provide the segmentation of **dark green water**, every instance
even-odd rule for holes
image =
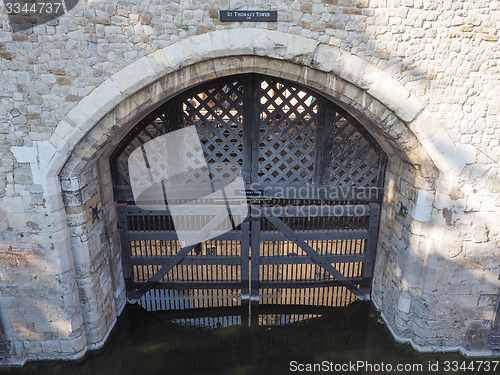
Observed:
[[[90,352],[82,360],[71,362],[48,362],[28,363],[24,368],[0,369],[0,374],[98,375],[157,374],[228,374],[235,375],[254,374],[258,375],[273,374],[307,373],[324,374],[477,374],[491,374],[495,372],[491,371],[453,370],[454,365],[470,366],[471,360],[456,354],[435,353],[431,354],[419,354],[408,346],[395,343],[386,327],[372,307],[365,303],[355,303],[349,307],[329,310],[299,311],[303,313],[312,313],[322,316],[282,325],[275,324],[297,319],[298,315],[291,315],[283,311],[273,311],[281,314],[272,315],[263,310],[260,320],[268,325],[244,326],[240,325],[224,326],[228,318],[214,316],[228,314],[226,310],[205,311],[212,315],[198,320],[167,313],[148,313],[134,306],[127,307],[104,348],[98,351]],[[299,364],[326,364],[334,371],[299,371]],[[384,363],[385,368],[345,367],[358,361],[375,365]],[[413,370],[397,371],[396,364],[421,365]],[[221,327],[211,329],[187,325],[196,321]],[[232,311],[233,320],[241,321],[240,311]],[[429,371],[429,363],[440,366],[438,371]],[[347,371],[335,371],[335,366],[342,366]],[[386,371],[388,364],[393,366],[392,371]],[[496,372],[500,374],[500,365]]]

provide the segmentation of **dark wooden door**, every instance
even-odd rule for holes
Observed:
[[[357,299],[369,299],[370,292],[386,157],[371,135],[348,113],[317,93],[281,79],[252,74],[222,78],[189,90],[166,103],[145,118],[124,138],[111,157],[115,197],[117,202],[124,270],[129,300],[152,310],[179,309],[218,306],[237,306],[248,300],[262,304],[285,304],[343,306]],[[157,137],[193,125],[198,133],[206,163],[218,166],[212,169],[211,178],[221,178],[240,169],[244,178],[249,210],[247,219],[231,231],[198,245],[184,247],[176,237],[172,216],[168,211],[149,211],[135,207],[127,161],[131,153]],[[202,217],[193,211],[185,213],[185,220],[209,225],[213,217]]]

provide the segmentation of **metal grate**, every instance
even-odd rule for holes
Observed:
[[[227,307],[241,306],[241,294],[239,290],[223,289],[216,289],[212,290],[200,289],[189,290],[185,289],[156,289],[149,289],[139,300],[138,304],[148,311],[186,310],[191,309]]]

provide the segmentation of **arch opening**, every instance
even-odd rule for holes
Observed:
[[[120,143],[110,157],[115,199],[118,204],[118,218],[128,298],[148,309],[162,310],[211,306],[216,307],[238,305],[251,300],[260,304],[344,306],[358,299],[369,299],[375,253],[380,205],[382,198],[386,156],[375,140],[355,118],[324,97],[299,85],[273,77],[254,74],[244,74],[217,79],[187,91],[170,100],[140,121]],[[161,185],[164,193],[171,165],[179,162],[166,156],[175,145],[165,141],[166,137],[187,128],[195,128],[200,141],[202,156],[190,147],[179,158],[189,175],[180,188],[185,192],[190,183],[198,187],[209,179],[220,182],[240,168],[243,180],[242,189],[237,195],[243,195],[249,214],[245,221],[212,240],[199,242],[179,257],[186,246],[178,234],[179,225],[184,225],[191,236],[216,217],[209,212],[201,213],[207,202],[194,201],[195,212],[184,213],[181,224],[170,207],[175,203],[166,197],[175,193],[170,189],[165,196],[153,196],[152,200],[163,199],[169,203],[149,210],[136,202],[138,185]],[[209,174],[200,173],[199,164],[207,164]],[[133,164],[137,154],[144,165]],[[226,199],[235,192],[224,190]],[[198,220],[208,220],[200,228]]]
[[[200,62],[177,70],[118,101],[112,111],[95,119],[95,123],[85,135],[80,135],[59,174],[66,208],[66,215],[70,222],[70,238],[81,289],[90,291],[89,282],[98,278],[96,271],[107,275],[105,279],[113,281],[103,285],[101,297],[97,296],[89,305],[83,308],[84,321],[93,319],[95,309],[102,312],[103,320],[98,329],[89,327],[88,342],[103,342],[112,323],[106,311],[121,311],[126,300],[119,235],[109,157],[120,141],[144,118],[169,100],[197,85],[217,78],[237,74],[264,74],[294,83],[317,95],[333,102],[342,110],[355,119],[368,131],[388,156],[380,217],[380,226],[372,295],[373,301],[384,309],[384,293],[393,287],[393,281],[399,277],[391,271],[412,261],[408,256],[408,245],[414,236],[411,227],[413,220],[400,214],[403,206],[410,214],[414,208],[418,190],[433,190],[437,171],[428,155],[404,122],[365,91],[354,86],[337,76],[294,63],[255,56],[242,56],[237,59],[225,57]],[[386,317],[394,319],[397,312],[387,303]],[[94,219],[93,212],[101,210],[100,219]],[[106,266],[99,268],[91,267],[92,263]]]

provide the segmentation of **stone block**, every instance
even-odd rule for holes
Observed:
[[[45,191],[45,196],[50,196],[55,195],[60,192],[60,184],[58,175],[67,159],[68,155],[62,153],[58,151],[56,151],[48,163],[45,169],[45,174],[44,189],[49,189]],[[50,193],[54,191],[56,193]]]
[[[451,140],[441,127],[431,139],[419,139],[420,142],[437,167],[441,171],[446,172],[459,167],[464,164],[457,152],[457,148],[453,147],[446,149],[445,146],[450,143],[447,140]]]
[[[345,87],[344,86],[343,95],[344,95],[348,98],[353,101],[361,94],[361,90],[355,86],[351,84],[347,83]]]
[[[61,238],[54,239],[54,241],[59,241],[52,244],[54,250],[57,255],[55,256],[58,258],[59,268],[61,272],[65,272],[74,270],[74,262],[67,229],[59,233]]]
[[[54,134],[57,134],[60,138],[65,139],[69,135],[73,133],[75,128],[74,125],[70,125],[69,123],[65,121],[61,121],[56,128]]]
[[[499,36],[495,35],[485,34],[482,35],[482,40],[490,42],[498,42],[499,40]]]
[[[176,43],[170,46],[164,48],[160,50],[155,53],[155,59],[160,59],[160,61],[166,61],[169,69],[174,70],[178,69],[181,65],[182,67],[187,56],[185,56],[180,45]]]
[[[481,321],[473,321],[468,324],[466,334],[464,338],[464,345],[467,350],[471,351],[486,352],[486,350],[490,349],[488,342],[488,336],[491,332],[491,328],[487,322]]]
[[[415,220],[421,221],[423,222],[430,221],[434,199],[435,191],[425,191],[418,189],[416,196],[415,204],[411,213],[411,217]]]
[[[285,55],[286,60],[304,64],[309,65],[314,57],[314,53],[318,45],[317,41],[307,38],[302,37],[295,35],[288,35],[287,45],[287,49]]]
[[[368,90],[368,93],[373,96],[384,105],[393,111],[401,119],[408,122],[413,120],[422,109],[422,106],[414,98],[410,98],[410,94],[408,90],[387,74],[380,71],[367,74],[368,78],[373,81]]]
[[[427,266],[423,269],[421,289],[424,293],[432,294],[436,291],[438,286],[440,282],[440,277],[442,274],[442,269],[433,267]]]
[[[401,294],[399,297],[398,302],[398,309],[402,312],[406,314],[409,314],[411,306],[411,298],[410,296],[405,294]]]
[[[87,133],[93,125],[94,125],[108,112],[124,99],[125,97],[113,80],[109,79],[97,87],[94,91],[79,102],[77,106],[70,111],[67,116],[67,121],[70,121],[76,125],[83,133]]]
[[[13,178],[15,183],[17,184],[24,185],[28,185],[33,184],[33,175],[31,167],[29,163],[18,163],[16,167],[14,167],[13,174]]]
[[[61,352],[66,353],[70,355],[74,358],[82,357],[86,351],[87,343],[86,336],[83,334],[76,338],[70,339],[65,340],[61,341]]]
[[[18,163],[37,163],[38,159],[36,149],[35,147],[27,147],[25,146],[21,147],[13,146],[12,148],[11,146],[11,151],[14,155]]]
[[[323,71],[328,73],[333,71],[335,65],[334,65],[340,54],[340,50],[334,47],[323,44],[320,44],[317,48],[313,59],[311,63],[312,67]]]
[[[438,151],[446,157],[452,158],[456,156],[455,154],[456,150],[455,149],[455,145],[445,130],[440,127],[437,132],[433,135],[431,139],[436,146]]]
[[[347,81],[352,83],[356,85],[360,85],[362,80],[364,70],[367,68],[368,64],[366,61],[352,54],[342,51],[341,51],[334,63],[334,73]]]
[[[78,177],[69,177],[71,178],[61,179],[61,187],[63,191],[72,192],[76,191],[80,189],[80,182]]]
[[[127,96],[137,91],[146,86],[163,75],[164,73],[163,69],[158,69],[159,65],[154,65],[153,63],[161,62],[160,60],[146,57],[143,57],[122,69],[111,77],[111,79],[118,90],[120,90],[122,94]]]
[[[481,294],[478,299],[477,306],[480,307],[490,307],[492,308],[496,306],[498,295],[494,294]]]
[[[218,30],[210,34],[212,40],[211,44],[214,50],[213,53],[218,56],[220,55],[225,56],[230,55],[230,52],[233,46],[231,46],[229,37],[230,35],[228,30]],[[245,36],[244,31],[237,29],[234,30],[235,36],[238,35],[241,37],[242,33]],[[248,42],[248,40],[241,40],[240,43]],[[246,37],[250,39],[250,34]]]
[[[86,242],[82,241],[80,237],[70,237],[71,248],[73,252],[74,263],[77,267],[81,267],[88,266],[92,260],[90,254],[90,250]]]
[[[369,112],[371,120],[378,121],[383,121],[384,118],[390,113],[389,110],[378,101],[371,98],[369,104],[366,108]]]
[[[50,359],[54,358],[52,359],[59,358],[61,351],[61,341],[59,340],[43,340],[45,341],[41,341],[42,351],[45,356],[45,358]]]
[[[473,234],[473,238],[474,242],[478,243],[482,243],[490,241],[489,240],[489,234],[490,230],[488,226],[485,224],[481,224],[479,225],[475,225],[474,227]]]
[[[396,116],[397,116],[404,121],[409,122],[416,118],[418,114],[422,111],[424,107],[422,103],[416,99],[411,93],[410,96],[402,102],[400,107],[395,111]]]
[[[188,39],[183,40],[179,43],[184,55],[190,59],[197,62],[198,61],[204,60],[214,56],[214,51],[213,40],[209,34],[201,34]],[[191,61],[186,61],[185,63],[186,65]]]
[[[287,48],[286,41],[287,43],[287,37],[283,33],[276,31],[268,31],[261,29],[254,29],[252,39],[253,37],[253,51],[256,55],[270,57],[280,59],[284,58],[286,54]]]
[[[78,141],[78,139],[73,138],[71,142],[70,140],[69,142],[62,138],[56,133],[51,136],[51,137],[49,141],[53,146],[57,150],[62,152],[63,153],[69,153],[71,149]]]
[[[460,156],[460,157],[464,164],[471,164],[476,162],[477,157],[478,153],[478,149],[474,146],[469,144],[468,145],[464,145],[458,146],[458,148],[457,152]]]

